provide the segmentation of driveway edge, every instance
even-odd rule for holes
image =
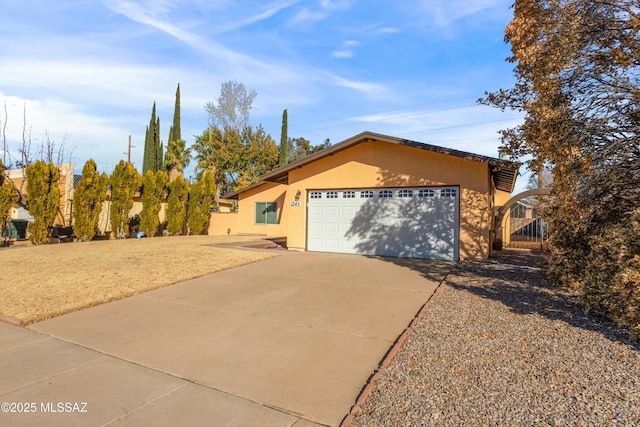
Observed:
[[[407,338],[408,334],[416,323],[423,315],[434,299],[451,273],[459,266],[462,261],[460,261],[450,270],[440,282],[434,291],[428,299],[421,307],[408,325],[398,337],[384,356],[378,366],[367,380],[357,398],[355,403],[351,408],[348,414],[342,420],[340,427],[350,427],[355,416],[359,414],[362,406],[374,388],[375,383],[382,373],[385,368],[392,362],[397,354],[402,348]]]

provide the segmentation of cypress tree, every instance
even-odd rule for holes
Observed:
[[[161,170],[156,172],[148,171],[142,179],[142,192],[141,199],[143,207],[140,216],[140,231],[144,232],[146,236],[153,237],[157,230],[160,222],[159,215],[161,208],[161,201],[168,179],[167,174]]]
[[[169,145],[172,141],[176,141],[181,139],[180,110],[180,84],[178,84],[176,92],[175,101],[173,120],[173,124],[170,128],[168,143]]]
[[[60,169],[51,162],[47,163],[41,159],[26,167],[27,187],[27,201],[30,214],[34,217],[34,221],[28,225],[28,230],[30,234],[29,240],[34,244],[48,243],[48,227],[52,226],[59,209],[60,203],[60,191],[58,187],[58,181],[60,178]]]
[[[160,118],[158,117],[156,121],[156,125],[154,131],[153,138],[154,140],[153,145],[155,148],[155,154],[153,166],[153,171],[155,172],[163,169],[163,145],[160,139]]]
[[[156,139],[157,125],[159,128],[159,120],[156,119],[156,104],[154,101],[152,111],[151,118],[146,130],[144,151],[143,158],[143,166],[142,173],[145,174],[149,170],[155,171],[156,169],[157,150]]]
[[[121,160],[114,170],[109,180],[111,188],[111,229],[117,238],[127,238],[129,231],[129,220],[128,216],[129,212],[133,206],[133,199],[136,190],[141,184],[141,177],[132,164]]]
[[[183,233],[186,216],[186,208],[189,192],[189,186],[186,180],[182,176],[178,175],[169,185],[169,195],[167,201],[167,209],[166,213],[167,219],[167,231],[173,235],[179,235]]]
[[[106,174],[99,174],[97,170],[97,166],[94,160],[90,159],[85,164],[82,173],[82,177],[77,186],[74,192],[73,206],[74,218],[74,222],[73,227],[75,235],[82,241],[91,240],[95,235],[98,224],[99,217],[102,209],[102,203],[105,199],[105,195],[108,179]]]
[[[211,207],[215,199],[215,182],[213,174],[210,170],[206,170],[196,184],[192,185],[189,192],[188,211],[188,226],[191,234],[203,234],[209,219]]]
[[[287,108],[283,112],[281,133],[281,137],[279,151],[279,166],[284,166],[288,164],[288,144],[289,146],[288,137],[288,117]]]

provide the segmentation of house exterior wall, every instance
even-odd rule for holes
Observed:
[[[307,235],[307,195],[309,191],[323,189],[350,189],[383,187],[460,186],[460,258],[486,258],[489,254],[491,224],[493,219],[491,183],[487,164],[480,162],[401,145],[372,141],[359,144],[289,172],[289,185],[266,183],[239,194],[238,232],[261,234],[271,237],[286,236],[289,249],[305,250]],[[255,225],[255,202],[278,200],[279,223],[271,225]],[[226,234],[226,227],[217,227],[214,215],[209,234]],[[299,190],[301,195],[297,202],[294,197]]]
[[[309,190],[331,188],[350,188],[440,186],[460,186],[460,258],[487,258],[489,248],[489,214],[488,197],[489,191],[488,168],[486,164],[411,147],[381,142],[365,142],[290,172],[289,179],[290,194],[295,194],[299,189],[303,194],[300,207],[292,208],[290,213],[287,244],[289,248],[306,249],[306,194]],[[289,207],[291,199],[287,199],[284,204]]]
[[[286,197],[287,189],[286,185],[272,183],[265,183],[257,187],[250,189],[243,193],[239,202],[239,208],[237,213],[212,213],[210,217],[210,224],[208,233],[211,235],[226,235],[229,228],[232,234],[252,234],[271,237],[283,237],[287,236],[287,222],[289,214],[287,207],[284,205]],[[276,202],[278,206],[277,214],[278,224],[255,224],[255,204],[259,202]]]
[[[99,216],[98,227],[101,233],[111,232],[111,211],[110,213],[111,203],[108,199],[102,202],[102,208]],[[143,206],[142,202],[137,199],[133,202],[132,209],[128,212],[127,217],[130,218],[141,213]],[[167,202],[161,202],[161,208],[158,216],[161,224],[166,221],[166,216]]]

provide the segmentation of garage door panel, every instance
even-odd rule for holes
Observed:
[[[350,190],[337,191],[338,197],[326,198],[327,193],[336,194],[336,190],[320,191],[322,198],[308,200],[309,207],[308,250],[366,254],[373,255],[444,259],[457,259],[459,216],[458,188],[383,189],[360,190],[354,191],[355,197],[343,198],[343,194]],[[317,227],[318,223],[324,224],[322,230]],[[316,206],[323,206],[323,210],[319,211]]]
[[[326,222],[325,224],[324,231],[330,233],[340,232],[340,225],[339,223],[331,222]]]

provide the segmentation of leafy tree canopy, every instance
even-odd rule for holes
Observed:
[[[640,199],[640,9],[636,0],[515,0],[514,17],[504,33],[514,55],[507,59],[515,65],[516,86],[489,94],[481,101],[505,109],[512,109],[526,113],[522,125],[502,131],[502,143],[515,159],[528,154],[532,171],[547,165],[553,174],[552,198],[544,213],[552,225],[550,272],[557,281],[579,291],[588,310],[611,317],[640,337],[640,290],[637,285],[640,275],[639,233]]]

